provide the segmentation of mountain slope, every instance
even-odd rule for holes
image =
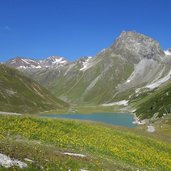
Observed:
[[[16,70],[14,69],[9,68],[3,65],[0,65],[0,111],[10,112],[29,113],[35,112],[62,108],[67,107],[67,104],[62,101],[57,99],[50,94],[47,90],[34,81],[26,77]]]
[[[171,59],[169,54],[170,50],[164,52],[161,48],[159,42],[145,35],[135,32],[128,31],[130,32],[122,32],[120,36],[116,40],[111,47],[103,50],[94,57],[83,57],[74,62],[66,62],[65,65],[47,67],[35,68],[37,69],[20,68],[20,70],[43,85],[51,91],[55,96],[71,103],[82,104],[103,104],[126,100],[130,102],[131,96],[138,95],[145,90],[146,91],[150,91],[169,81],[171,72]],[[14,67],[16,65],[10,65]]]
[[[54,170],[71,170],[75,171],[82,170],[91,170],[89,171],[103,170],[116,171],[114,170],[127,171],[135,171],[139,170],[154,171],[167,171],[171,170],[171,145],[168,143],[155,138],[151,135],[137,131],[135,134],[132,129],[128,129],[119,127],[109,126],[100,123],[84,122],[72,120],[54,119],[49,119],[32,117],[0,116],[0,150],[2,154],[8,155],[13,159],[18,159],[27,163],[28,165],[28,170]],[[31,160],[25,160],[26,158]]]
[[[136,110],[135,112],[137,116],[142,119],[149,118],[153,117],[155,113],[157,117],[160,117],[164,115],[162,114],[167,114],[171,112],[171,84],[170,80],[166,85],[164,85],[157,89],[150,92],[145,92],[138,96],[133,98],[132,103],[133,107],[137,109]]]

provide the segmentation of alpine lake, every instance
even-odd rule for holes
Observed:
[[[133,125],[134,117],[132,114],[128,113],[102,113],[84,114],[74,114],[70,113],[72,114],[42,114],[39,116],[44,117],[50,118],[71,119],[82,120],[89,121],[100,122],[106,124],[114,125],[118,126],[122,126],[132,128],[136,126],[134,123]]]

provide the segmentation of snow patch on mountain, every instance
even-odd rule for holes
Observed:
[[[65,66],[63,65],[67,64],[68,61],[67,60],[66,61],[64,57],[52,56],[48,57],[47,59],[41,60],[41,64],[40,62],[41,67],[51,68],[55,68],[61,66]]]
[[[60,63],[62,60],[62,58],[58,58],[60,59],[56,59],[51,63],[55,64],[56,63]]]
[[[38,69],[42,68],[39,64],[38,66],[34,67]]]
[[[22,58],[18,57],[11,60],[7,62],[7,66],[8,65],[15,68],[23,70],[31,69],[35,69],[52,68],[56,68],[62,66],[63,66],[69,62],[63,57],[53,56],[51,56],[46,59],[40,60],[35,60],[24,58]]]
[[[169,74],[164,77],[153,83],[146,85],[145,88],[147,88],[151,90],[152,90],[158,87],[162,84],[169,80],[171,77],[171,71],[168,73]]]
[[[101,105],[103,106],[107,106],[120,105],[127,106],[129,101],[125,100],[120,101],[111,103],[107,103]]]
[[[16,67],[19,69],[26,69],[26,66],[18,66],[20,67]]]
[[[47,57],[49,58],[45,61],[52,61],[52,64],[62,64],[68,62],[62,57],[57,57],[53,56],[51,57]]]
[[[37,66],[33,65],[30,65],[32,66],[20,66],[16,68],[19,69],[30,69],[28,68],[38,69],[43,68],[39,65]]]
[[[32,62],[33,64],[36,63],[36,61],[31,59],[27,59],[21,58],[21,62],[22,61],[27,64],[30,65]]]
[[[171,51],[167,50],[163,52],[166,54],[164,55],[171,56]]]
[[[88,69],[90,67],[89,63],[92,58],[91,56],[87,58],[82,64],[83,65],[81,69],[80,70],[80,71],[84,71]]]

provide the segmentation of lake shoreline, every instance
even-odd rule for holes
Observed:
[[[99,122],[112,125],[128,127],[131,128],[136,127],[136,124],[132,123],[134,122],[134,116],[130,113],[100,113],[84,114],[72,113],[70,114],[39,114],[39,117],[44,117],[54,119],[58,119],[77,120],[88,121]]]

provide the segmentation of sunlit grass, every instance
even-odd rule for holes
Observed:
[[[114,127],[110,127],[99,124],[78,121],[68,120],[70,121],[55,119],[45,119],[26,117],[22,117],[0,116],[0,136],[1,140],[12,138],[14,140],[21,139],[40,142],[44,145],[50,145],[55,148],[83,154],[90,156],[88,159],[88,166],[94,166],[97,168],[105,168],[105,162],[109,161],[114,165],[123,166],[121,167],[136,169],[159,170],[171,170],[171,145],[149,138],[138,135],[126,130],[118,129]],[[77,163],[69,166],[71,167],[79,169]],[[97,159],[97,162],[91,161],[92,156]],[[68,161],[72,159],[67,158],[67,162]],[[110,168],[112,168],[112,164],[111,164]],[[4,148],[1,146],[0,148]],[[85,161],[81,163],[85,163]]]

